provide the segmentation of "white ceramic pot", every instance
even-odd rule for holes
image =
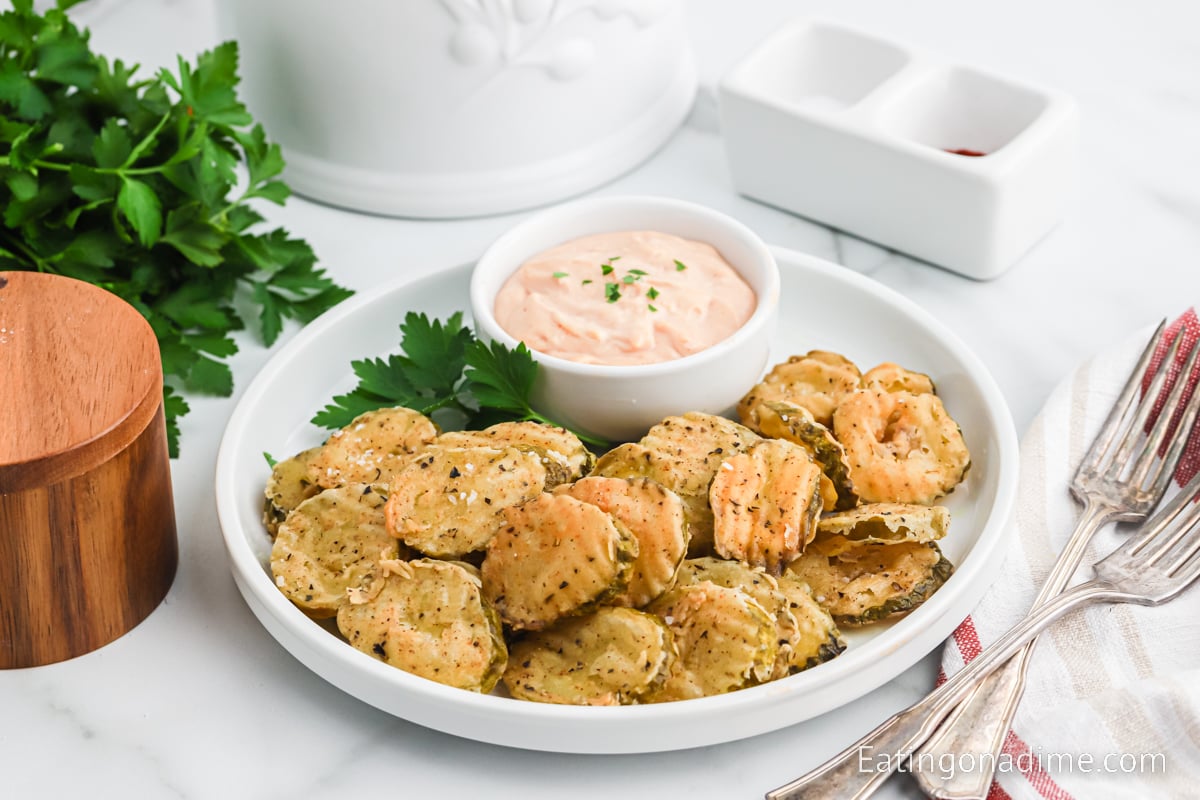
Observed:
[[[344,0],[218,0],[224,33],[240,42],[243,99],[286,153],[290,185],[301,194],[336,205],[399,216],[450,217],[495,213],[543,204],[584,191],[633,168],[658,148],[687,115],[695,91],[695,74],[683,27],[683,0]]]

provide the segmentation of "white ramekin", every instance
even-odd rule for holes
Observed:
[[[470,302],[478,336],[514,347],[519,343],[495,321],[494,298],[510,275],[529,258],[552,247],[585,235],[628,230],[654,230],[712,244],[740,273],[757,295],[757,307],[749,320],[730,337],[705,350],[679,359],[647,365],[619,366],[583,364],[535,352],[540,368],[534,390],[534,407],[561,424],[614,441],[634,440],[665,416],[692,411],[724,413],[762,376],[779,310],[780,280],[776,261],[767,245],[745,225],[712,209],[672,198],[632,196],[587,199],[555,207],[529,218],[496,240],[477,262],[470,284]]]

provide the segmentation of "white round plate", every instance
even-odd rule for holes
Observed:
[[[480,741],[535,750],[583,753],[638,753],[690,748],[745,738],[806,720],[851,701],[893,678],[942,642],[967,615],[999,572],[1017,485],[1018,448],[1013,423],[999,391],[983,364],[933,317],[897,293],[847,269],[804,254],[776,249],[782,280],[781,318],[771,363],[814,348],[840,351],[865,368],[889,360],[932,375],[947,408],[960,424],[974,459],[967,480],[944,500],[952,515],[951,530],[941,546],[958,571],[928,602],[896,622],[848,632],[849,649],[834,660],[785,679],[720,696],[665,704],[601,708],[547,705],[457,690],[396,669],[356,650],[292,606],[274,586],[268,568],[270,541],[261,523],[262,490],[268,474],[263,452],[286,456],[320,442],[326,434],[307,422],[333,395],[354,387],[350,360],[394,352],[399,342],[399,324],[408,309],[443,318],[468,306],[469,267],[461,267],[416,281],[400,281],[356,296],[317,319],[271,359],[250,384],[231,417],[217,458],[216,491],[219,517],[237,586],[264,627],[301,662],[341,690],[399,717],[437,730]]]

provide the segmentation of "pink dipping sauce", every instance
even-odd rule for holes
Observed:
[[[729,337],[750,319],[756,307],[756,293],[712,245],[658,232],[638,231],[600,234],[580,238],[547,250],[526,261],[507,281],[496,297],[494,311],[498,324],[512,336],[541,353],[581,363],[612,365],[651,364],[680,358],[705,349]]]

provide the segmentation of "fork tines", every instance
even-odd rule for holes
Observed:
[[[1188,346],[1184,367],[1176,372],[1172,367],[1178,364],[1185,336],[1183,328],[1175,332],[1165,355],[1149,375],[1149,369],[1167,334],[1165,319],[1157,328],[1117,399],[1091,449],[1078,468],[1074,484],[1093,477],[1116,481],[1128,474],[1128,483],[1160,496],[1170,480],[1200,408],[1200,392],[1192,392],[1192,378],[1200,353],[1200,340]],[[1165,392],[1169,392],[1159,409],[1155,409]],[[1171,444],[1161,453],[1169,436]],[[1116,443],[1116,452],[1110,452]],[[1173,435],[1177,429],[1181,435]]]
[[[1155,567],[1164,562],[1160,569],[1173,578],[1187,566],[1194,571],[1200,571],[1200,535],[1194,535],[1185,541],[1200,521],[1200,472],[1155,515],[1145,523],[1137,535],[1132,537],[1115,552],[1127,557],[1137,557],[1140,564],[1145,567]]]

